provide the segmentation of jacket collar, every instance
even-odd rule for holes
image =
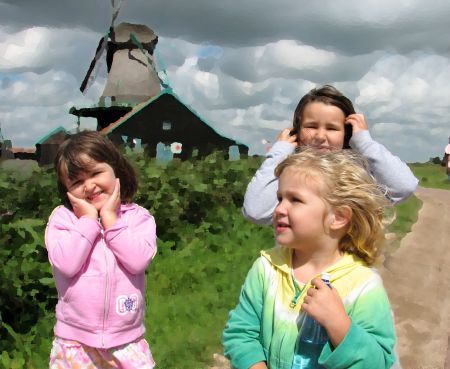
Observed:
[[[261,256],[265,258],[277,269],[282,273],[285,273],[291,276],[292,270],[292,259],[293,249],[285,247],[278,246],[269,250],[261,251]],[[339,261],[332,265],[324,271],[330,274],[331,278],[330,283],[334,280],[339,279],[343,276],[351,272],[355,269],[366,264],[358,257],[352,254],[344,253],[343,257]]]

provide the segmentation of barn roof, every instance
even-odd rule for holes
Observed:
[[[177,100],[193,114],[206,125],[217,134],[225,138],[227,137],[222,134],[215,129],[190,106],[186,104],[175,94],[171,88],[167,88],[162,90],[159,94],[135,106],[132,110],[116,121],[99,131],[103,134],[107,135],[113,132],[117,128],[124,124],[131,118],[152,104],[165,95],[170,95]],[[235,140],[229,140],[234,142],[237,144],[246,145],[242,143]]]
[[[36,141],[36,145],[43,144],[47,141],[50,140],[51,137],[60,132],[66,133],[67,134],[68,132],[64,127],[60,126],[55,129],[47,134],[47,135],[43,137],[37,142]]]

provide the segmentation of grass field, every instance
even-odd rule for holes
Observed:
[[[425,163],[416,163],[410,164],[410,168],[411,168],[415,175],[419,180],[419,185],[423,187],[443,189],[450,190],[450,183],[447,177],[445,167],[437,164]]]

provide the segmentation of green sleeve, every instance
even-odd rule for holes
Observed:
[[[223,343],[225,356],[229,358],[233,367],[237,369],[246,369],[257,362],[266,361],[266,357],[260,340],[261,326],[261,319],[263,306],[264,286],[264,268],[260,257],[254,263],[247,276],[244,284],[241,290],[239,302],[235,309],[230,312],[229,319],[223,333]]]
[[[348,310],[352,322],[349,330],[343,340],[334,350],[329,343],[326,344],[319,359],[319,363],[323,365],[327,368],[340,369],[348,368],[355,369],[376,369],[391,368],[395,360],[394,346],[395,344],[395,330],[390,305],[385,291],[381,282],[374,286],[372,281],[371,285],[360,294]]]

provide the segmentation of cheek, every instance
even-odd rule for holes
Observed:
[[[330,137],[334,144],[339,147],[342,148],[344,144],[344,138],[345,132],[343,131],[331,131]]]
[[[80,188],[75,188],[77,189],[72,189],[69,191],[68,192],[72,195],[77,198],[82,199],[84,198],[84,191]]]
[[[312,140],[314,136],[314,131],[310,129],[306,128],[304,128],[300,130],[300,141],[304,144],[309,144]]]

